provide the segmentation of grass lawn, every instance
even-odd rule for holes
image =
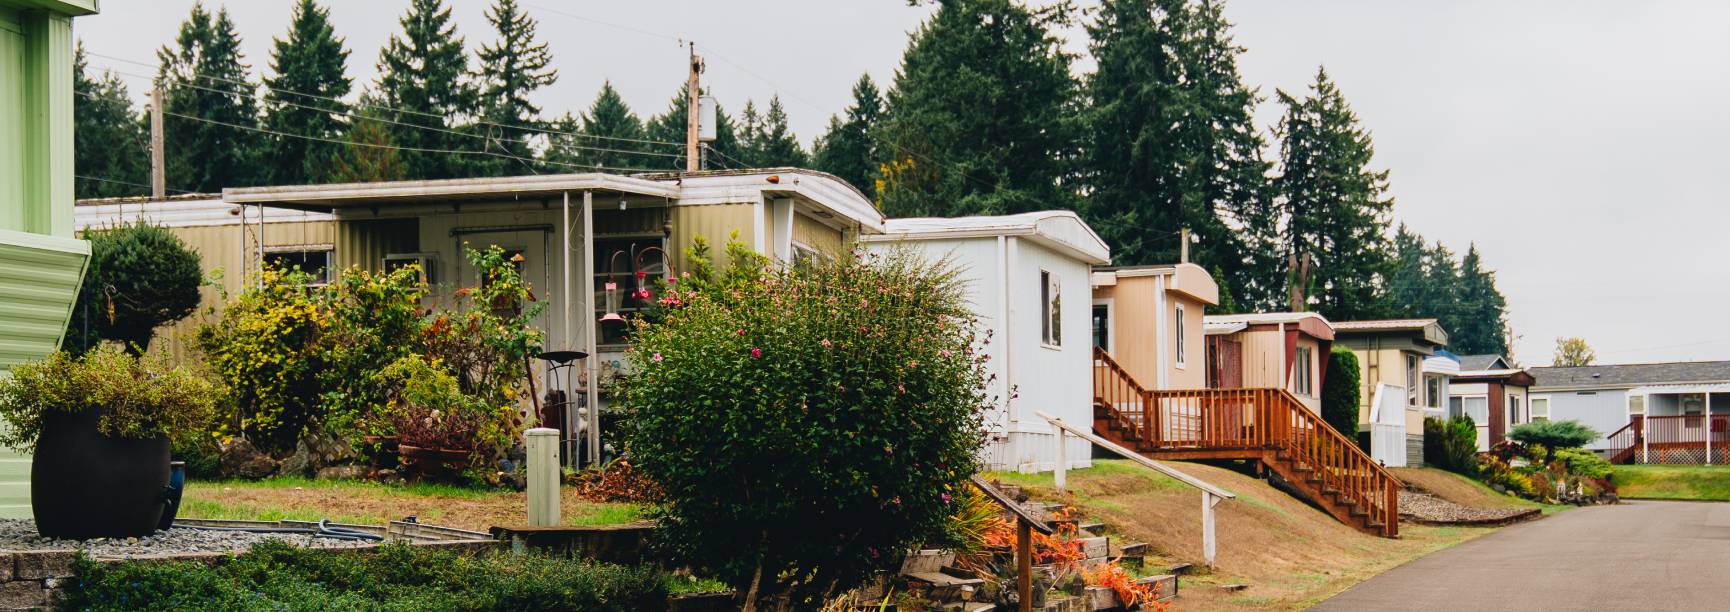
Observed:
[[[1493,528],[1432,527],[1402,524],[1398,540],[1375,537],[1344,526],[1330,516],[1260,481],[1232,470],[1192,463],[1166,462],[1172,466],[1238,495],[1216,507],[1217,569],[1183,578],[1176,608],[1192,610],[1303,609],[1368,578],[1423,555],[1493,532]],[[1105,522],[1114,542],[1149,542],[1160,559],[1149,559],[1150,570],[1160,570],[1174,563],[1189,563],[1202,567],[1199,494],[1188,486],[1124,460],[1095,460],[1095,468],[1069,471],[1067,495],[1056,495],[1050,474],[993,473],[989,476],[1025,487],[1034,498],[1071,504],[1087,519]],[[1247,583],[1249,589],[1227,593],[1218,586]]]
[[[1545,515],[1573,508],[1573,506],[1541,503],[1497,492],[1481,481],[1452,472],[1435,468],[1390,468],[1391,472],[1405,483],[1452,502],[1471,507],[1490,508],[1540,508]]]
[[[1626,499],[1640,499],[1730,501],[1730,466],[1672,466],[1650,465],[1614,465],[1612,475],[1612,483],[1617,487],[1618,495]]]
[[[316,521],[325,518],[344,523],[381,524],[413,515],[430,524],[482,531],[492,526],[526,523],[526,495],[521,492],[431,484],[396,486],[360,481],[313,480],[302,478],[276,478],[259,481],[189,481],[180,515],[191,518]],[[634,504],[597,503],[580,500],[567,490],[561,500],[561,513],[567,525],[617,524],[640,520],[646,509]]]

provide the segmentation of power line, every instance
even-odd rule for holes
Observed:
[[[140,187],[148,190],[152,187],[150,185],[127,181],[100,177],[74,174],[75,178],[129,186]],[[170,188],[165,189],[183,194],[193,194],[194,192],[185,190]]]
[[[645,139],[639,139],[568,132],[526,125],[501,123],[484,120],[476,120],[478,124],[514,129],[544,134],[555,134],[575,137],[659,145],[685,146],[683,143]],[[341,102],[346,105],[435,118],[443,120],[450,117],[441,114],[395,108],[387,106],[362,102],[350,103],[334,97],[269,87],[264,88],[274,94],[289,94],[308,98]],[[190,73],[191,77],[249,87],[261,87],[259,85],[242,80],[231,79],[199,73]],[[161,70],[159,65],[87,51],[86,55]]]

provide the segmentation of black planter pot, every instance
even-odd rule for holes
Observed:
[[[77,413],[48,413],[33,459],[31,475],[32,508],[39,534],[45,537],[73,539],[143,537],[155,532],[165,507],[164,494],[170,479],[170,443],[166,437],[147,439],[110,438],[98,432],[97,423],[102,411],[84,411]]]

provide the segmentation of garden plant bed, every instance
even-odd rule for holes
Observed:
[[[1540,508],[1482,508],[1466,506],[1426,493],[1410,490],[1401,490],[1399,494],[1400,521],[1428,525],[1484,526],[1499,526],[1543,516]]]

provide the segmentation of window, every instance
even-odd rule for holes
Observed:
[[[1463,404],[1465,415],[1473,420],[1474,424],[1481,426],[1489,424],[1488,405],[1487,396],[1473,396],[1463,398]]]
[[[1645,411],[1645,404],[1646,396],[1642,395],[1629,395],[1627,398],[1627,411],[1629,415],[1644,415]],[[1586,395],[1586,393],[1580,393],[1580,395]]]
[[[1308,347],[1297,347],[1294,354],[1293,375],[1293,393],[1302,396],[1313,396],[1312,373],[1312,350]]]
[[[1406,377],[1407,405],[1414,407],[1420,405],[1419,397],[1421,378],[1420,380],[1419,358],[1415,355],[1405,355],[1406,363]]]
[[[1181,303],[1174,306],[1174,320],[1175,332],[1174,336],[1176,344],[1175,355],[1175,363],[1177,368],[1184,368],[1186,364],[1185,308]]]
[[[1521,396],[1513,394],[1507,394],[1506,412],[1507,425],[1509,429],[1524,422],[1521,410]]]
[[[1041,301],[1042,340],[1045,345],[1056,347],[1061,346],[1061,320],[1060,281],[1058,276],[1046,270],[1041,270]]]
[[[793,252],[792,263],[796,266],[800,266],[813,264],[827,260],[826,256],[815,248],[805,244],[796,241],[791,243]]]
[[[1448,419],[1458,418],[1464,414],[1463,397],[1450,397],[1449,402]]]
[[[1705,398],[1704,394],[1681,394],[1678,399],[1681,413],[1684,417],[1683,422],[1685,428],[1700,428],[1703,419],[1700,417],[1704,414]]]
[[[593,277],[595,301],[594,312],[597,344],[601,346],[616,346],[628,343],[631,326],[628,322],[659,299],[657,281],[667,274],[663,234],[628,236],[598,236],[594,239],[595,273]]]
[[[1545,421],[1549,420],[1549,396],[1532,396],[1528,402],[1531,421]]]
[[[1111,347],[1109,342],[1110,308],[1108,304],[1093,304],[1092,309],[1092,321],[1093,345],[1109,352]]]
[[[311,275],[313,279],[312,285],[317,286],[327,284],[331,279],[330,272],[332,251],[329,247],[311,248],[296,247],[288,249],[276,249],[268,251],[263,255],[266,266],[281,269],[291,269],[296,268]]]
[[[1442,378],[1439,376],[1425,376],[1425,407],[1432,409],[1441,409],[1442,383]]]

